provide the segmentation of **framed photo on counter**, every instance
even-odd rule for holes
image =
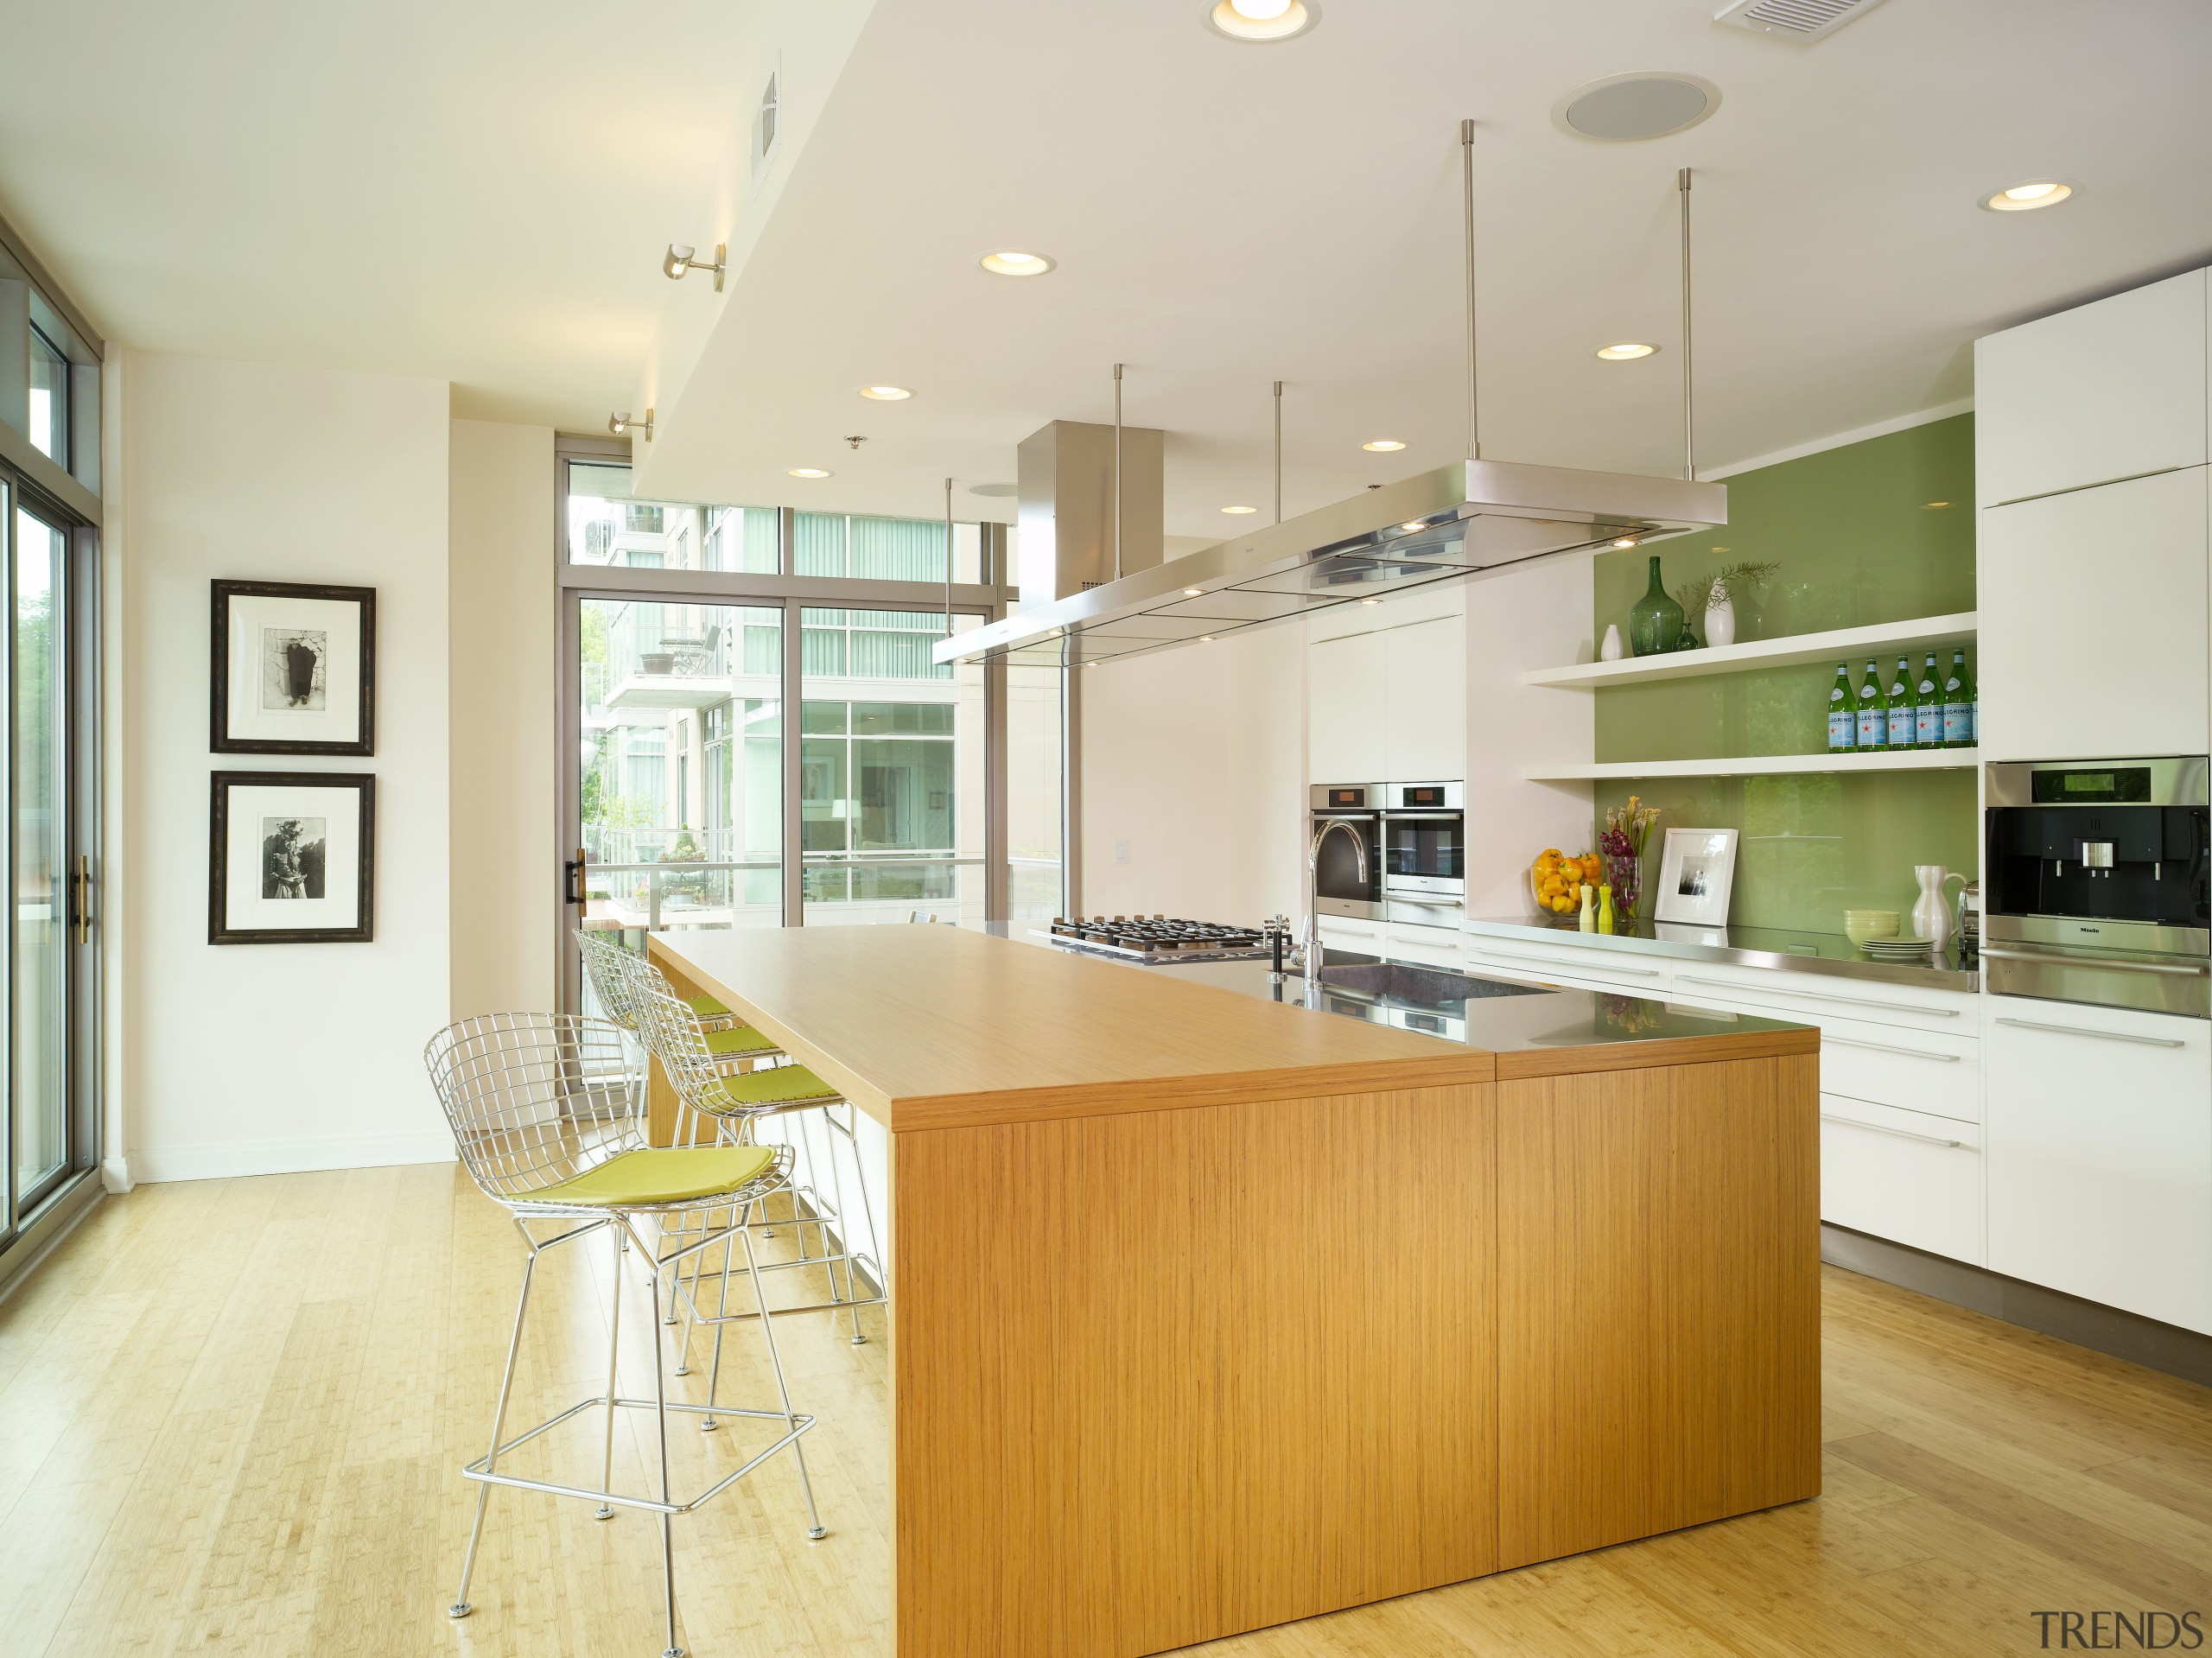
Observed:
[[[1673,828],[1667,830],[1654,916],[1655,922],[1692,924],[1712,927],[1726,926],[1739,832],[1732,829]]]
[[[373,934],[374,777],[353,772],[217,772],[211,775],[209,943],[213,944],[372,942]]]
[[[212,750],[221,753],[367,756],[374,753],[374,588],[219,580],[212,582]]]

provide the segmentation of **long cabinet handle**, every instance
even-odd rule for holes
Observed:
[[[1681,975],[1675,982],[1702,985],[1730,990],[1755,998],[1774,995],[1937,1017],[1960,1018],[1960,1010],[1812,992],[1779,985],[1745,986],[1732,981],[1716,981],[1689,975]]]
[[[1951,1053],[1933,1052],[1910,1047],[1823,1034],[1823,1045],[1853,1047],[1910,1057],[1938,1063],[1959,1063],[1962,1056]]]
[[[2164,964],[2019,950],[1986,945],[1980,951],[1984,956],[2056,966],[2107,969],[2171,975],[2200,977],[2212,972],[2212,962],[2188,965]]]
[[[1624,975],[1648,977],[1660,976],[1663,970],[1629,967],[1609,961],[1590,962],[1561,956],[1527,955],[1503,950],[1492,950],[1488,952],[1503,964],[1539,963],[1568,966],[1599,975]],[[1475,944],[1469,948],[1484,954],[1484,946]],[[1592,956],[1599,954],[1594,949]]]
[[[2138,1045],[2174,1049],[2184,1048],[2187,1045],[2183,1039],[2158,1038],[2124,1032],[2112,1032],[2011,1018],[2000,1017],[1993,1021],[1999,1025],[2034,1031],[2093,1038]]]
[[[1962,1140],[1929,1135],[1827,1113],[1820,1113],[1821,1120],[1948,1148],[1960,1148],[1965,1144]]]

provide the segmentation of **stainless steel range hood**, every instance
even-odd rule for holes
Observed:
[[[1078,665],[1153,651],[1529,561],[1647,543],[1726,523],[1725,485],[1471,459],[1390,485],[944,641],[934,648],[937,662],[969,662],[1000,657],[1039,664]]]

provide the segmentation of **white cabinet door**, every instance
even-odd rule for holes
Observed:
[[[1985,506],[2207,461],[2207,272],[2200,270],[1984,338],[1977,343],[1975,369],[1977,504]]]
[[[2204,1020],[1993,995],[1986,1030],[1988,1266],[1992,1270],[2195,1331],[2212,1333],[2212,1026]]]
[[[1309,778],[1316,784],[1386,782],[1384,680],[1385,633],[1370,632],[1312,643],[1308,653]]]
[[[2208,471],[2202,467],[1983,511],[1980,517],[1979,568],[1980,749],[1986,761],[2202,753],[2208,752],[2208,698],[2212,698],[2212,645],[2208,632]]]
[[[1384,781],[1459,780],[1465,777],[1465,623],[1455,615],[1393,629],[1376,636],[1382,641],[1383,685]]]

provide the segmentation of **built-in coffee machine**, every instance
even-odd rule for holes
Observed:
[[[1990,765],[1987,768],[1982,954],[1986,981],[1991,992],[2212,1018],[2212,810],[2207,804],[2212,764],[2200,757]]]

